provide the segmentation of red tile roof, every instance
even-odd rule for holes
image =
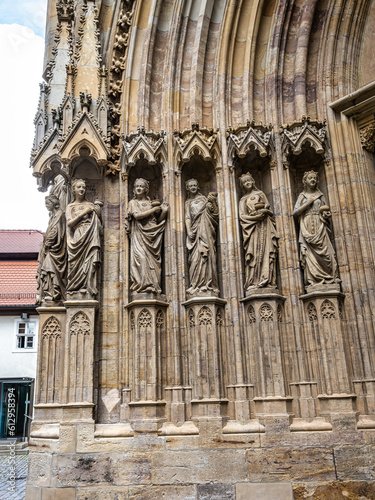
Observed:
[[[39,253],[39,249],[43,238],[43,232],[36,230],[0,230],[0,254],[26,254]]]
[[[0,306],[29,305],[34,305],[36,300],[37,285],[36,278],[36,274],[38,263],[37,261],[0,261]]]

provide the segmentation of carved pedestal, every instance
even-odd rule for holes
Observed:
[[[244,354],[248,381],[254,384],[255,396],[253,400],[255,415],[263,418],[269,415],[289,415],[291,411],[291,404],[292,398],[288,397],[285,386],[280,335],[284,298],[274,290],[260,289],[255,293],[243,299],[245,317]]]
[[[140,299],[133,301],[126,306],[129,315],[130,345],[132,350],[130,357],[132,364],[132,375],[130,391],[130,400],[128,404],[129,413],[128,417],[131,421],[134,428],[141,430],[157,430],[165,419],[165,409],[166,403],[163,399],[162,389],[165,384],[166,377],[164,372],[167,349],[166,340],[166,310],[168,303],[164,301],[155,299]]]
[[[326,290],[317,290],[299,297],[303,300],[307,320],[305,327],[305,342],[309,368],[312,380],[316,381],[318,394],[318,411],[319,415],[328,419],[333,425],[341,420],[341,415],[345,414],[346,419],[351,418],[355,426],[355,397],[350,380],[351,370],[350,352],[345,338],[342,317],[342,302],[344,295],[338,291],[336,285],[326,285]]]
[[[192,388],[191,411],[191,420],[219,419],[221,424],[222,417],[225,412],[223,407],[227,406],[228,401],[225,397],[225,378],[223,358],[223,346],[225,342],[224,334],[225,330],[225,301],[216,297],[195,297],[185,302],[188,330],[189,374],[189,384]]]

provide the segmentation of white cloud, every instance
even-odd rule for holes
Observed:
[[[1,154],[0,177],[0,229],[38,229],[45,230],[48,222],[48,214],[44,204],[44,194],[37,191],[36,181],[29,166],[29,161],[34,133],[33,121],[37,108],[39,93],[39,84],[43,68],[44,40],[27,27],[15,24],[9,25],[2,24],[0,28],[0,63],[3,75],[0,81],[0,94],[2,98],[0,128],[0,148]]]

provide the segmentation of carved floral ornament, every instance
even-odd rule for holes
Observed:
[[[179,164],[187,162],[195,155],[201,156],[206,161],[214,161],[217,165],[219,162],[220,152],[217,129],[210,129],[206,127],[202,127],[197,123],[193,123],[190,129],[185,129],[182,131],[175,131],[173,135],[174,141],[175,156]]]
[[[311,120],[310,117],[303,116],[301,120],[280,127],[281,137],[282,141],[283,161],[287,161],[290,155],[297,155],[301,154],[303,145],[307,144],[315,150],[318,154],[323,155],[325,151],[324,147],[326,136],[326,131],[325,122],[321,122],[316,120]]]
[[[73,0],[58,0],[56,3],[56,9],[58,17],[58,19],[61,23],[63,21],[71,22],[73,17],[74,11],[74,4]]]
[[[371,153],[375,153],[375,122],[371,123],[371,124],[360,130],[360,138],[362,146],[365,150]]]
[[[235,129],[230,126],[227,130],[228,153],[231,161],[236,155],[240,158],[244,158],[252,148],[258,151],[261,157],[270,156],[272,147],[272,125],[265,126],[261,124],[256,125],[254,121],[248,121],[246,125],[241,125]]]

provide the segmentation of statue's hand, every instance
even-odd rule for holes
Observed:
[[[164,203],[166,202],[162,203],[161,208],[163,213],[164,213],[168,212],[169,208],[169,207],[168,203]]]
[[[157,205],[159,206],[155,206],[153,209],[153,211],[155,214],[159,214],[162,210],[162,209],[161,205]]]

